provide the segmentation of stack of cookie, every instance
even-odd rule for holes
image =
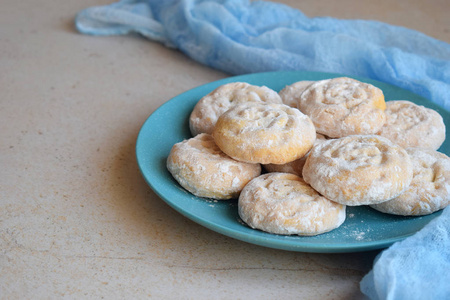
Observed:
[[[373,85],[343,77],[316,81],[300,81],[286,87],[278,93],[268,88],[241,82],[225,84],[199,100],[190,117],[190,127],[193,137],[173,146],[167,161],[168,169],[179,184],[196,196],[217,199],[239,198],[238,207],[240,217],[250,227],[277,234],[317,235],[338,228],[345,220],[345,206],[369,205],[380,212],[409,216],[430,214],[450,204],[450,158],[437,151],[445,139],[445,126],[441,116],[435,111],[405,100],[385,102],[383,91]]]

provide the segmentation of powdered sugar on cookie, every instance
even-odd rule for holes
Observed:
[[[345,77],[337,78],[318,81],[308,86],[301,95],[298,104],[298,108],[304,113],[310,117],[316,127],[317,132],[329,137],[336,138],[352,135],[361,134],[374,134],[378,132],[385,122],[385,104],[383,92],[375,86]]]
[[[441,146],[445,139],[446,131],[442,116],[434,110],[416,104],[405,100],[398,100],[396,101],[388,101],[386,111],[386,123],[380,130],[379,135],[383,136],[405,148],[412,147],[417,147],[428,148],[436,150]]]
[[[391,199],[399,195],[410,184],[412,177],[412,164],[408,155],[405,150],[386,139],[375,135],[355,135],[338,139],[326,141],[314,148],[309,155],[303,169],[303,178],[315,189],[329,199],[345,205],[360,205],[380,203]]]
[[[406,150],[410,156],[413,164],[413,170],[414,174],[410,186],[400,195],[394,199],[377,205],[371,205],[374,209],[391,214],[410,216],[427,215],[444,208],[450,204],[450,158],[444,154],[431,149],[417,148],[407,148]]]
[[[206,133],[211,134],[219,116],[235,105],[248,102],[277,103],[281,104],[282,101],[278,93],[268,87],[251,85],[244,82],[234,82],[220,86],[210,93],[202,98],[196,105],[191,113],[189,122],[191,133],[194,136],[200,133]]]
[[[252,180],[244,189],[239,197],[238,208],[239,214],[243,221],[251,227],[272,233],[280,234],[315,235],[330,231],[340,226],[345,221],[345,206],[339,204],[331,201],[323,197],[314,190],[299,177],[293,174],[283,173],[268,173],[260,176]]]
[[[167,161],[167,168],[175,179],[186,189],[196,196],[217,199],[225,199],[236,198],[239,194],[244,186],[252,179],[261,174],[261,166],[257,164],[250,164],[233,160],[219,149],[210,134],[200,134],[195,137],[176,144],[172,148]]]
[[[298,107],[298,102],[300,98],[301,95],[306,88],[314,82],[315,81],[299,81],[287,86],[280,91],[279,94],[284,104],[296,108]]]

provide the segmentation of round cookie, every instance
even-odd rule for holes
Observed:
[[[413,174],[412,163],[408,154],[404,149],[385,138],[375,135],[354,135],[338,139],[325,141],[312,149],[303,168],[303,179],[316,190],[327,198],[342,204],[352,206],[380,203],[394,198],[403,192],[410,184]]]
[[[171,150],[167,160],[167,167],[169,171],[179,184],[187,190],[196,196],[217,199],[224,199],[237,198],[245,185],[252,179],[260,175],[262,167],[258,164],[250,164],[236,161],[224,154],[216,145],[211,135],[207,134],[200,134],[195,137],[183,141],[174,145]]]
[[[310,117],[316,127],[317,132],[332,138],[337,138],[352,135],[364,135],[377,134],[385,122],[385,116],[384,111],[386,106],[383,93],[380,89],[370,84],[364,83],[357,80],[345,77],[322,80],[309,85],[301,95],[298,104],[298,108],[304,113]]]
[[[278,93],[268,87],[251,85],[244,82],[234,82],[220,86],[199,100],[191,113],[189,121],[190,130],[193,136],[194,136],[200,133],[206,133],[211,134],[219,116],[233,106],[237,104],[253,101],[251,102],[283,103]]]
[[[294,83],[283,88],[279,93],[280,96],[284,104],[285,104],[291,107],[297,108],[297,106],[300,96],[305,89],[315,81],[299,81]]]
[[[239,215],[243,221],[251,227],[270,233],[289,235],[293,234],[309,236],[319,234],[330,231],[340,226],[345,221],[345,206],[329,200],[323,197],[307,184],[297,175],[286,173],[269,173],[260,176],[249,182],[240,195],[238,202],[238,209]]]
[[[302,170],[308,156],[309,152],[306,155],[298,159],[291,162],[285,163],[287,164],[267,164],[263,165],[263,168],[268,172],[276,172],[289,173],[297,175],[301,177],[302,177]],[[320,134],[316,134],[316,139],[313,147],[317,145],[326,140],[325,136],[324,136]]]
[[[270,163],[281,164],[295,160],[305,155],[312,147],[316,138],[316,134],[314,126],[310,119],[298,110],[283,104],[266,104],[254,102],[247,102],[233,107],[220,116],[213,131],[214,140],[221,150],[231,157],[237,160],[252,163],[261,163],[266,164]]]
[[[410,156],[413,163],[414,176],[410,185],[401,195],[391,200],[370,207],[385,213],[408,216],[417,216],[430,214],[444,208],[450,204],[450,158],[444,154],[431,149],[417,148],[407,148],[406,150]]]
[[[386,118],[386,122],[378,134],[387,138],[405,148],[412,147],[417,147],[428,148],[436,150],[441,146],[445,139],[446,131],[442,116],[436,111],[405,100],[387,101],[385,110]]]

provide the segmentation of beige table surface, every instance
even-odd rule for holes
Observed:
[[[4,299],[102,299],[140,299],[148,297],[156,299],[345,299],[360,298],[359,281],[370,269],[377,251],[348,254],[325,254],[297,253],[270,249],[249,244],[226,237],[202,227],[180,215],[156,196],[143,180],[137,166],[134,151],[138,131],[148,116],[165,101],[193,87],[229,76],[194,62],[179,52],[136,36],[96,37],[81,35],[73,29],[74,14],[84,8],[113,2],[105,0],[58,1],[52,0],[3,0],[0,11],[0,297]],[[450,6],[448,0],[356,1],[313,0],[303,1],[280,1],[300,9],[309,16],[324,15],[343,18],[374,19],[415,29],[450,43]]]

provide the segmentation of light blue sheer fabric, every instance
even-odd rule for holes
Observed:
[[[419,94],[450,110],[450,45],[415,31],[374,21],[354,20],[341,20],[329,17],[309,18],[299,11],[283,5],[262,1],[253,2],[242,0],[205,1],[185,0],[124,0],[107,6],[87,8],[76,16],[76,28],[83,33],[93,35],[118,35],[137,32],[149,39],[180,50],[196,61],[231,74],[238,74],[282,70],[301,70],[331,72],[372,78],[392,84]],[[442,215],[415,235],[393,245],[379,256],[372,271],[361,281],[361,290],[373,299],[444,299],[450,295],[450,239],[449,235],[450,210],[446,209]]]
[[[301,70],[331,72],[372,78],[399,86],[423,96],[450,110],[450,44],[437,40],[415,31],[374,21],[356,20],[341,20],[329,17],[309,18],[299,11],[284,5],[263,1],[252,2],[244,0],[203,1],[187,0],[183,1],[167,0],[125,0],[106,6],[89,8],[80,12],[76,19],[76,26],[80,32],[93,35],[113,35],[137,32],[150,39],[162,43],[167,46],[177,48],[196,61],[231,74],[238,74],[282,70]]]
[[[421,300],[425,299],[436,300],[443,300],[450,299],[450,207],[443,210],[443,214],[429,223],[423,229],[412,236],[394,244],[386,250],[380,253],[375,261],[373,269],[364,277],[360,284],[361,290],[372,299],[401,300]]]

